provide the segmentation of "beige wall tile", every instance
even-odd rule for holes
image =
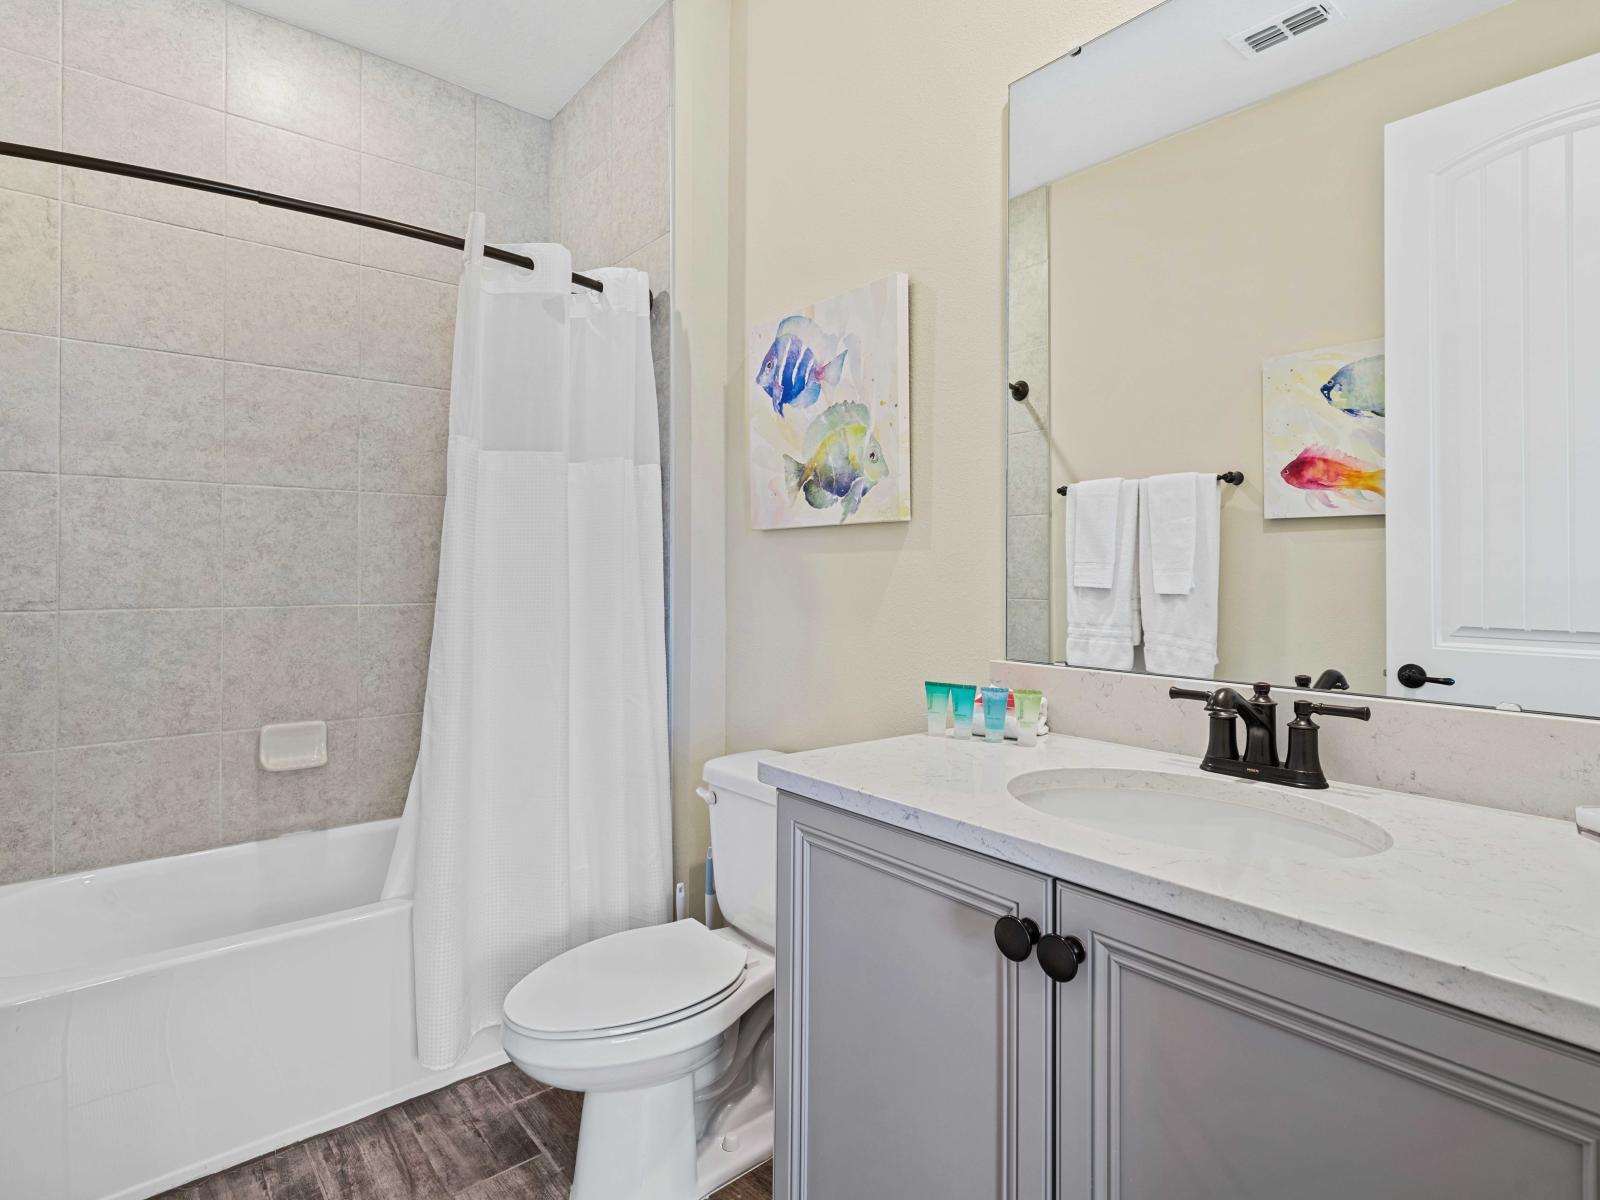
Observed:
[[[57,550],[58,480],[54,474],[0,473],[0,611],[54,609],[57,595]]]
[[[27,333],[56,334],[58,326],[61,259],[61,208],[57,201],[15,192],[0,192],[0,261],[6,264],[5,286],[0,288],[0,329]]]
[[[222,734],[221,795],[218,814],[219,838],[223,844],[257,840],[295,831],[331,828],[361,820],[357,722],[337,721],[328,724],[328,762],[324,767],[288,772],[267,772],[259,766],[259,731],[251,730]]]
[[[59,148],[61,133],[61,68],[56,64],[24,54],[0,49],[0,140],[49,148]],[[51,164],[8,159],[0,159],[0,187],[52,197],[59,195],[59,168]],[[0,0],[0,24],[4,23],[5,2]]]
[[[437,78],[366,53],[362,66],[362,147],[365,152],[452,177],[470,183],[474,182],[474,97],[471,92]]]
[[[357,487],[362,395],[367,385],[348,377],[229,362],[226,372],[226,476],[229,483],[344,489]]]
[[[363,604],[432,603],[436,591],[444,499],[439,497],[363,493],[360,499],[361,600]]]
[[[672,7],[665,3],[633,36],[609,63],[612,91],[612,127],[614,132],[622,131],[630,124],[658,116],[670,106],[673,88],[672,71]]]
[[[569,179],[581,178],[596,169],[609,156],[612,125],[611,91],[612,75],[602,68],[552,120],[551,169]]]
[[[53,833],[52,829],[55,780],[55,755],[49,752],[0,755],[0,819],[0,885],[46,876],[51,873],[53,862]]]
[[[250,729],[275,722],[354,718],[359,706],[358,619],[355,607],[250,608],[226,610],[223,615],[222,656],[223,724],[229,730]]]
[[[361,373],[365,378],[446,389],[450,382],[457,288],[430,280],[366,268],[361,275]]]
[[[1050,519],[1048,515],[1012,516],[1007,523],[1007,600],[1049,600],[1050,544]]]
[[[68,151],[214,179],[224,178],[226,171],[224,120],[222,112],[81,71],[67,70],[63,86],[63,147]],[[65,169],[62,182],[63,198],[71,202],[215,232],[223,230],[224,199],[217,195],[103,173]]]
[[[364,604],[359,611],[361,686],[360,712],[362,716],[382,716],[420,712],[423,706],[434,615],[433,605],[382,605]]]
[[[222,480],[223,366],[220,361],[200,357],[69,340],[61,345],[61,458],[63,470],[79,474],[205,481]]]
[[[362,210],[411,225],[463,235],[474,204],[475,193],[472,184],[365,154],[362,158]],[[362,229],[362,263],[387,270],[424,276],[454,285],[460,277],[462,252],[370,229]]]
[[[243,186],[341,208],[361,210],[359,152],[235,116],[227,117],[227,179]],[[241,199],[229,198],[224,231],[233,237],[348,261],[359,261],[359,228],[325,218],[283,210]]]
[[[369,381],[362,383],[360,487],[364,491],[445,494],[449,424],[449,391]]]
[[[476,209],[486,216],[486,241],[490,244],[535,243],[553,240],[548,198],[546,193],[524,198],[479,187],[476,193]]]
[[[53,471],[58,468],[59,392],[59,352],[57,340],[44,336],[0,333],[0,470]]]
[[[224,93],[225,18],[223,0],[65,0],[63,40],[65,64],[214,108],[222,108]]]
[[[1048,604],[1045,600],[1009,600],[1006,606],[1007,620],[1007,653],[1016,658],[1031,661],[1047,661],[1050,653]]]
[[[222,351],[223,239],[216,235],[97,210],[67,206],[63,213],[61,278],[63,290],[62,317],[64,335],[79,339],[218,357]]]
[[[226,355],[227,359],[354,376],[358,372],[358,328],[359,268],[351,264],[252,243],[228,239],[226,315]]]
[[[61,483],[61,608],[70,609],[203,608],[217,606],[220,595],[221,487],[213,484],[73,476],[63,476]]]
[[[355,492],[228,485],[224,493],[222,592],[224,604],[251,606],[349,604],[357,599],[357,496]]]
[[[59,751],[55,818],[56,870],[63,873],[184,853],[210,847],[216,843],[215,819],[219,773],[219,740],[216,734],[70,748]]]
[[[361,806],[364,819],[375,820],[399,816],[403,810],[420,743],[421,715],[412,715],[365,719],[359,721],[359,743]]]
[[[232,5],[228,15],[228,55],[227,112],[351,148],[360,148],[361,92],[361,54],[357,49]]]
[[[0,752],[16,752],[49,749],[55,745],[57,698],[57,616],[50,613],[0,613]]]
[[[61,22],[61,0],[0,0],[0,46],[54,61],[59,61]]]
[[[218,677],[220,617],[215,609],[108,612],[67,612],[60,615],[60,744],[66,746],[214,731],[218,728]]]
[[[1007,512],[1012,515],[1049,514],[1054,496],[1050,489],[1050,449],[1047,435],[1041,431],[1007,435]]]
[[[617,191],[612,217],[615,223],[609,234],[609,257],[615,262],[665,236],[668,232],[670,195],[670,112],[664,111],[633,126],[631,136],[619,135],[615,140],[611,180]]]
[[[549,186],[550,121],[479,95],[476,102],[477,183],[479,187],[517,196],[542,196]]]

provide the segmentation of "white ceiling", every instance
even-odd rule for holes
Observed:
[[[1226,39],[1307,6],[1312,0],[1169,0],[1085,46],[1080,55],[1060,58],[1010,86],[1010,192],[1012,196],[1223,115],[1504,4],[1509,0],[1332,0],[1342,19],[1247,60]]]
[[[553,117],[660,5],[663,0],[245,0],[246,7],[420,70],[540,116]]]

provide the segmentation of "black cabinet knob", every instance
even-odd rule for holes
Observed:
[[[1455,678],[1430,676],[1423,666],[1413,663],[1406,663],[1399,668],[1396,675],[1398,682],[1406,688],[1420,688],[1427,684],[1446,686],[1454,686]]]
[[[1050,934],[1040,938],[1037,949],[1039,963],[1045,974],[1058,983],[1066,983],[1074,979],[1086,956],[1083,944],[1077,937]]]
[[[1025,962],[1040,939],[1039,928],[1034,920],[1008,915],[997,919],[994,929],[995,941],[1002,954],[1014,962]]]

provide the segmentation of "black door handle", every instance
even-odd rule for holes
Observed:
[[[1406,688],[1419,688],[1427,684],[1446,686],[1453,686],[1456,681],[1450,677],[1435,677],[1428,675],[1425,668],[1415,663],[1406,663],[1398,669],[1396,677],[1399,683]]]
[[[1039,963],[1045,974],[1058,983],[1066,983],[1074,979],[1086,956],[1083,944],[1077,937],[1050,934],[1040,938],[1037,949]]]
[[[1025,962],[1032,952],[1034,945],[1041,940],[1037,924],[1031,919],[1007,915],[998,919],[995,924],[994,935],[997,946],[1005,957],[1014,962]]]

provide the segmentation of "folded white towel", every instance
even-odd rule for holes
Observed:
[[[1113,480],[1070,486],[1066,508],[1067,627],[1066,660],[1070,666],[1131,670],[1139,637],[1139,605],[1137,578],[1138,483],[1131,480]],[[1104,583],[1085,584],[1076,542],[1086,534],[1105,544],[1090,554],[1089,579],[1105,579]],[[1106,483],[1115,484],[1113,503],[1102,500]],[[1108,510],[1115,518],[1109,531],[1103,527]],[[1085,501],[1091,512],[1085,517]]]
[[[1194,589],[1195,575],[1197,508],[1202,483],[1215,481],[1191,472],[1153,476],[1146,480],[1140,518],[1148,525],[1151,572],[1155,593],[1163,595],[1188,595]]]
[[[1220,491],[1213,476],[1190,475],[1194,517],[1193,532],[1192,588],[1186,593],[1163,592],[1155,580],[1154,532],[1149,518],[1152,480],[1141,483],[1139,534],[1140,615],[1143,627],[1145,669],[1153,673],[1200,678],[1212,678],[1217,661],[1217,643],[1220,531]]]
[[[1119,478],[1105,478],[1074,484],[1069,489],[1069,558],[1074,585],[1081,588],[1113,588],[1119,548],[1119,515],[1122,503],[1124,481]]]

